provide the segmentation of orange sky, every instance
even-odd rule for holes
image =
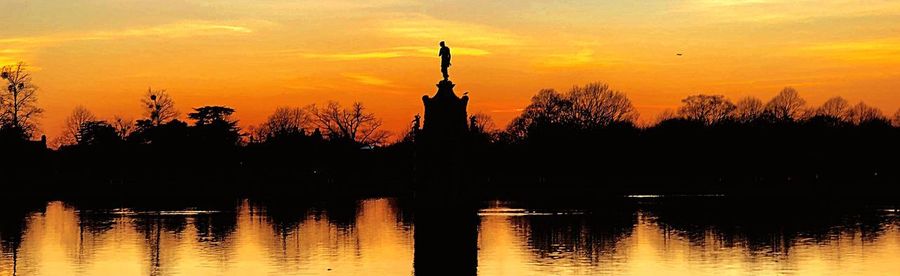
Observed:
[[[301,106],[335,100],[346,104],[360,100],[385,121],[386,130],[400,132],[416,113],[422,112],[421,95],[432,94],[440,77],[437,41],[446,40],[454,55],[451,78],[457,85],[457,92],[470,91],[470,112],[483,112],[493,116],[502,127],[542,88],[564,88],[599,80],[627,93],[640,111],[642,121],[651,121],[660,110],[677,106],[681,98],[698,93],[723,94],[733,99],[752,94],[766,100],[785,86],[794,86],[814,106],[837,94],[853,102],[863,100],[892,115],[900,105],[900,1],[780,1],[758,0],[730,1],[698,0],[676,1],[546,1],[538,0],[488,1],[478,0],[444,1],[391,0],[384,1],[190,0],[169,1],[133,0],[0,0],[0,24],[0,65],[23,61],[32,65],[35,83],[40,87],[39,103],[45,110],[40,129],[52,139],[59,135],[65,117],[79,104],[105,119],[115,115],[140,119],[140,98],[149,86],[167,89],[174,97],[182,116],[200,105],[227,105],[235,108],[242,127],[258,124],[278,106]]]

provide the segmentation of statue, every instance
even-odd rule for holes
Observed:
[[[441,46],[439,53],[440,58],[441,56],[441,72],[443,73],[443,77],[446,82],[449,78],[448,67],[451,66],[450,60],[451,58],[450,48],[446,46],[444,41],[442,41],[438,44]]]

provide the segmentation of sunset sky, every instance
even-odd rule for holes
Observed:
[[[360,100],[385,121],[386,130],[400,132],[422,108],[421,95],[434,93],[440,74],[437,42],[446,40],[454,55],[450,74],[458,93],[470,90],[469,112],[483,112],[494,117],[501,128],[542,88],[566,89],[571,86],[600,80],[628,94],[641,114],[641,121],[652,121],[661,110],[676,107],[684,96],[700,93],[723,94],[734,100],[749,94],[767,100],[785,86],[794,86],[812,106],[839,95],[853,102],[862,100],[892,115],[900,106],[900,1],[723,1],[701,0],[673,1],[556,1],[534,0],[496,1],[472,0],[450,1],[389,0],[385,1],[185,0],[0,0],[0,65],[24,61],[32,66],[34,83],[40,87],[39,105],[47,111],[40,120],[41,132],[53,139],[61,133],[63,121],[76,105],[83,105],[103,119],[118,115],[134,119],[141,118],[139,99],[150,86],[169,90],[183,116],[200,105],[228,105],[235,109],[243,127],[258,124],[278,106],[301,106],[335,100],[345,104]]]

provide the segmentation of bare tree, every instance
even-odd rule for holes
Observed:
[[[825,116],[838,119],[842,121],[849,121],[849,109],[850,105],[846,100],[841,97],[833,97],[825,102],[822,106],[817,109],[814,115],[821,116]]]
[[[729,118],[736,107],[735,105],[728,100],[722,95],[706,95],[700,94],[687,97],[682,100],[683,106],[678,110],[678,114],[683,118],[700,122],[709,125],[717,123]]]
[[[343,108],[338,102],[329,102],[325,107],[321,108],[312,105],[310,109],[315,121],[315,125],[324,131],[329,139],[335,141],[345,141],[352,142],[364,145],[379,145],[385,142],[389,135],[386,131],[379,130],[383,122],[372,113],[366,112],[365,107],[359,102],[354,103],[350,108]]]
[[[254,131],[257,137],[264,140],[275,137],[303,134],[308,127],[312,124],[312,119],[310,113],[302,108],[296,107],[279,107]]]
[[[66,118],[63,130],[63,134],[59,137],[57,142],[59,146],[76,144],[81,142],[81,130],[85,123],[93,121],[97,121],[97,117],[93,113],[83,106],[80,105],[75,107],[69,117]]]
[[[893,120],[893,125],[896,127],[900,127],[900,109],[899,109],[894,113]]]
[[[114,118],[111,125],[115,130],[118,136],[122,139],[126,139],[135,129],[135,125],[133,119],[126,119],[122,117],[118,116],[114,116]]]
[[[526,139],[530,131],[535,127],[560,126],[568,126],[573,124],[571,117],[572,104],[570,100],[565,96],[552,89],[542,89],[531,98],[531,103],[524,109],[520,115],[513,119],[507,127],[506,132],[515,139],[522,140]]]
[[[599,82],[581,86],[575,86],[563,95],[552,89],[543,89],[533,96],[529,105],[507,126],[507,134],[518,139],[524,139],[532,129],[544,127],[586,129],[591,129],[605,127],[615,123],[633,123],[639,115],[625,94],[611,89],[605,84]]]
[[[532,97],[531,102],[523,111],[521,115],[513,122],[512,127],[526,127],[535,124],[566,124],[570,117],[568,113],[570,112],[572,103],[563,95],[552,89],[542,89],[536,95]]]
[[[417,114],[413,116],[413,119],[408,126],[408,129],[405,130],[405,134],[397,140],[397,143],[412,142],[416,141],[416,136],[420,133],[421,129],[421,115]]]
[[[806,101],[800,97],[796,89],[790,87],[786,87],[777,95],[766,104],[766,112],[776,120],[787,121],[792,121],[798,119],[803,112]]]
[[[82,123],[78,133],[79,138],[78,143],[80,145],[98,145],[114,143],[121,141],[121,137],[116,132],[115,128],[105,121],[99,120],[95,121],[89,121]]]
[[[870,106],[862,102],[858,103],[849,109],[847,117],[849,122],[856,124],[861,124],[872,121],[885,119],[885,118],[881,110]]]
[[[756,120],[763,116],[765,110],[764,105],[760,99],[753,97],[744,97],[737,102],[734,109],[733,114],[734,119],[739,122],[744,123],[748,123]]]
[[[144,112],[154,126],[158,126],[172,120],[177,118],[179,114],[175,107],[174,101],[165,89],[158,90],[154,90],[149,87],[146,96],[140,101],[144,104],[145,108]]]
[[[37,87],[33,85],[30,74],[27,70],[25,63],[21,62],[16,65],[0,67],[0,79],[4,79],[7,85],[0,91],[0,127],[17,129],[25,137],[30,137],[36,131],[37,125],[32,121],[44,111],[36,105],[37,99]]]
[[[666,109],[657,114],[657,115],[655,119],[651,125],[655,125],[661,123],[665,121],[674,119],[678,118],[677,112],[671,109]]]
[[[470,130],[479,133],[484,133],[489,134],[496,131],[496,126],[491,116],[481,112],[478,112],[470,116]]]
[[[608,85],[600,82],[594,82],[581,87],[575,86],[565,95],[571,103],[571,115],[573,120],[578,124],[586,128],[592,128],[606,126],[613,123],[632,122],[638,118],[638,114],[630,101],[624,93],[610,89]]]

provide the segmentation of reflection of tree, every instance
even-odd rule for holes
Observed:
[[[11,265],[13,270],[17,269],[20,246],[22,243],[26,228],[26,218],[32,212],[41,208],[37,203],[25,201],[21,201],[5,198],[0,201],[0,255],[4,259],[9,257],[12,258]]]
[[[536,257],[543,259],[563,253],[573,254],[578,258],[590,259],[592,263],[598,263],[602,257],[615,253],[619,241],[631,235],[637,221],[634,210],[625,205],[617,206],[609,206],[586,209],[584,214],[545,215],[539,215],[516,217],[510,219],[516,229],[522,229],[529,245]]]
[[[199,241],[207,243],[211,245],[216,245],[220,242],[225,240],[234,233],[237,223],[237,217],[235,213],[224,210],[223,211],[214,213],[197,215],[194,218],[194,226],[198,236]]]
[[[296,230],[301,222],[310,218],[316,220],[326,219],[330,223],[341,229],[353,229],[358,210],[358,201],[354,199],[344,199],[334,198],[327,200],[320,200],[308,198],[302,199],[295,198],[291,200],[283,199],[271,199],[263,202],[259,202],[258,208],[265,211],[266,215],[265,219],[269,222],[276,232],[282,235],[287,235]]]
[[[729,247],[743,246],[752,252],[788,252],[791,247],[806,239],[816,243],[826,243],[833,242],[841,236],[860,236],[864,242],[871,242],[883,233],[891,223],[897,223],[896,219],[871,207],[866,207],[860,204],[832,202],[809,202],[805,201],[777,203],[769,202],[763,204],[755,201],[727,199],[676,199],[645,205],[644,211],[665,231],[684,237],[695,245],[702,246],[709,242],[711,237]]]

